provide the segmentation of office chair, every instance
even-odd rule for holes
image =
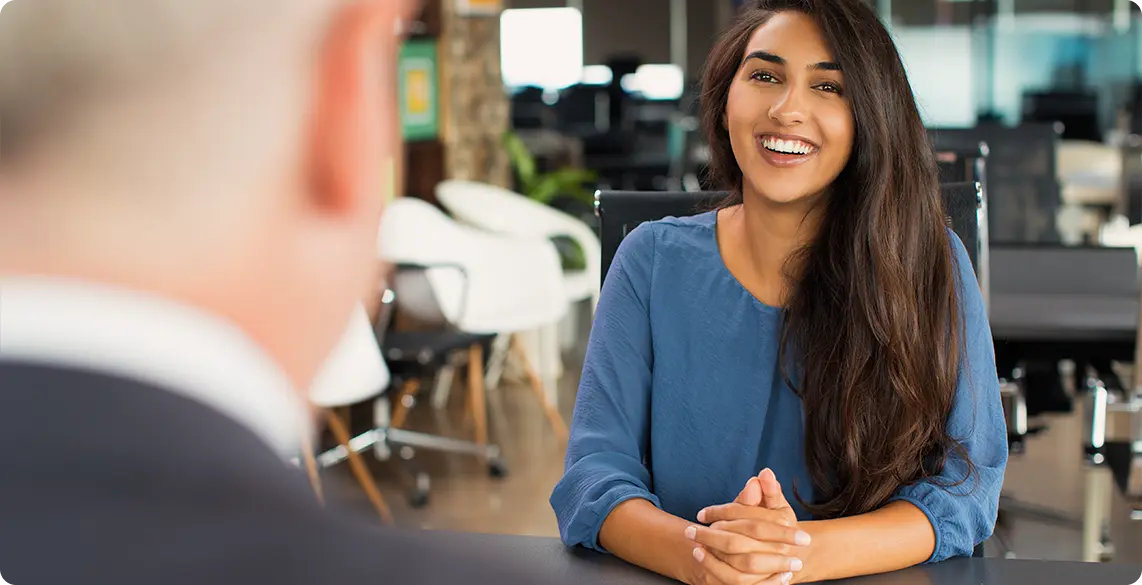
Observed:
[[[672,217],[690,216],[714,209],[727,197],[728,193],[715,191],[687,192],[597,191],[595,205],[601,233],[602,259],[600,281],[605,278],[621,241],[641,223]],[[981,184],[976,182],[961,182],[941,185],[941,192],[948,214],[947,223],[963,241],[978,277],[985,280],[987,262],[987,231],[981,228],[986,219],[986,197]]]
[[[597,191],[595,205],[601,233],[602,256],[601,279],[605,279],[606,274],[623,239],[640,224],[669,217],[683,217],[713,210],[729,195],[725,192],[665,192]],[[977,275],[987,265],[986,229],[979,229],[987,223],[985,194],[979,182],[960,182],[940,186],[947,215],[948,226],[962,239]],[[984,557],[984,546],[981,542],[973,550],[973,557]]]
[[[566,425],[557,409],[557,383],[550,374],[555,368],[548,364],[548,352],[539,351],[533,362],[516,334],[536,331],[542,348],[549,330],[566,316],[569,306],[561,263],[554,244],[548,239],[494,233],[459,223],[438,208],[423,201],[405,197],[392,201],[386,211],[378,240],[378,255],[390,264],[423,267],[419,273],[397,273],[394,289],[401,298],[401,312],[419,322],[469,334],[498,336],[509,341],[507,351],[513,351],[529,380],[529,385],[555,434],[561,440],[567,440]]]
[[[379,497],[366,484],[356,454],[371,447],[378,461],[391,461],[395,452],[412,478],[408,499],[411,506],[422,507],[428,503],[430,492],[430,476],[414,462],[415,448],[477,457],[487,465],[489,474],[497,478],[506,476],[507,469],[498,446],[488,442],[483,375],[485,349],[495,336],[491,334],[475,334],[444,328],[427,331],[393,332],[391,326],[399,295],[394,289],[416,294],[426,282],[425,266],[397,265],[394,274],[394,287],[386,290],[376,319],[339,348],[337,359],[325,370],[324,381],[315,385],[313,401],[328,407],[347,406],[369,400],[373,402],[373,420],[366,431],[354,437],[349,436],[348,425],[331,415],[330,424],[338,440],[339,445],[322,453],[316,459],[320,468],[327,468],[347,459],[383,518],[391,516],[375,502]],[[475,425],[475,441],[467,441],[445,436],[406,430],[404,424],[419,392],[421,379],[449,365],[462,356],[468,356],[469,370],[468,412]],[[373,371],[385,370],[383,380]]]
[[[1057,146],[1062,128],[1050,123],[1025,123],[1015,127],[987,124],[965,129],[928,129],[929,137],[936,151],[968,152],[978,150],[982,141],[987,145],[987,167],[982,181],[988,202],[988,230],[990,243],[1059,242],[1055,216],[1061,202],[1061,190],[1057,177]]]

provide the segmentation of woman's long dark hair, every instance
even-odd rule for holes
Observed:
[[[968,461],[966,450],[945,428],[957,387],[962,329],[957,293],[958,279],[940,196],[935,158],[896,47],[872,9],[861,0],[761,0],[746,10],[713,48],[703,77],[702,119],[711,151],[710,176],[715,188],[731,192],[726,206],[743,202],[743,180],[723,120],[730,88],[753,32],[777,12],[793,9],[814,18],[843,72],[856,126],[851,159],[830,188],[817,237],[786,264],[792,280],[781,331],[783,375],[789,380],[787,356],[796,356],[801,381],[791,385],[802,399],[805,415],[805,456],[815,492],[813,502],[801,502],[816,518],[832,518],[869,512],[883,505],[900,486],[941,473],[950,452]]]

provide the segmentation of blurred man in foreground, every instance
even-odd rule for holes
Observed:
[[[321,510],[305,481],[282,457],[297,453],[313,426],[304,391],[343,330],[372,273],[378,224],[398,134],[394,109],[398,24],[413,12],[412,0],[13,0],[0,13],[0,573],[11,583],[241,584],[553,582],[549,577],[524,574],[485,553],[462,553],[423,534],[344,525]]]

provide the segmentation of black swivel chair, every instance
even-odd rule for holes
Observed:
[[[602,276],[604,280],[621,241],[640,224],[669,217],[681,217],[693,215],[714,209],[728,194],[724,192],[667,192],[599,191],[596,195],[595,207],[600,226],[602,255]],[[980,274],[987,263],[986,231],[979,228],[987,223],[985,195],[981,185],[976,182],[962,182],[942,185],[941,190],[947,214],[947,223],[963,241],[976,273]],[[981,543],[974,548],[973,557],[984,557],[984,547]]]
[[[377,458],[389,462],[396,454],[411,480],[407,497],[411,506],[418,508],[428,504],[430,495],[430,476],[414,461],[415,449],[474,456],[485,462],[489,474],[496,479],[506,476],[508,469],[498,445],[489,443],[484,388],[484,365],[495,334],[477,334],[460,331],[448,324],[441,311],[436,322],[445,324],[428,330],[398,331],[393,327],[393,318],[402,298],[433,295],[426,274],[429,266],[403,264],[395,267],[390,288],[385,290],[381,305],[373,325],[373,331],[391,375],[390,386],[371,403],[369,422],[364,425],[351,425],[351,429],[359,434],[318,455],[317,462],[324,469],[351,457],[348,449],[359,452],[372,447]],[[468,409],[475,425],[475,441],[407,430],[404,426],[409,410],[414,407],[421,389],[421,380],[434,375],[466,355],[469,368]]]
[[[598,191],[596,195],[595,207],[600,226],[602,255],[601,276],[604,280],[620,243],[638,224],[670,217],[684,217],[712,210],[728,195],[724,192],[703,191],[698,192]],[[960,182],[941,185],[941,191],[948,214],[948,224],[964,243],[976,272],[983,282],[987,264],[986,230],[980,230],[980,223],[986,221],[986,209],[984,193],[980,184],[975,182]]]

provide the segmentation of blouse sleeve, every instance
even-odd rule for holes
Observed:
[[[605,519],[616,506],[629,499],[642,498],[661,508],[659,500],[651,491],[650,474],[644,463],[649,441],[649,415],[652,363],[651,327],[648,308],[654,255],[655,237],[653,225],[643,225],[631,232],[620,245],[601,292],[589,340],[574,412],[563,477],[556,485],[550,499],[563,542],[570,546],[580,545],[606,553],[598,542],[598,533]]]

